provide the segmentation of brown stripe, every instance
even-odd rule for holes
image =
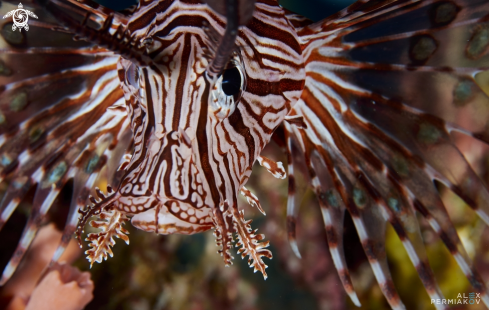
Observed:
[[[272,82],[265,80],[254,79],[247,76],[246,91],[255,95],[264,97],[272,94],[275,95],[282,95],[283,92],[290,91],[299,91],[303,89],[304,84],[304,80],[282,79],[277,82]]]
[[[442,240],[445,244],[448,249],[452,255],[458,254],[458,251],[457,246],[452,240],[446,232],[442,230],[442,231],[439,232],[439,235]]]
[[[391,218],[390,222],[400,239],[401,241],[405,241],[407,239],[407,235],[403,227],[400,222],[397,218]]]
[[[415,267],[417,271],[420,278],[429,294],[431,294],[436,291],[436,283],[431,269],[428,263],[424,261],[420,261],[418,265],[416,266]]]
[[[210,86],[208,81],[204,78],[205,84],[204,91],[201,98],[200,112],[196,132],[196,136],[198,143],[199,156],[202,169],[208,183],[211,193],[212,198],[217,209],[218,209],[220,201],[220,197],[219,192],[216,186],[214,174],[210,162],[206,128],[207,124],[208,102],[209,92]]]
[[[132,33],[140,29],[144,29],[145,27],[149,26],[156,16],[157,13],[166,12],[168,8],[174,1],[170,0],[165,0],[161,1],[155,6],[150,10],[141,15],[138,15],[141,13],[135,14],[140,16],[137,17],[139,18],[134,19],[128,24],[128,28],[131,32]]]
[[[288,195],[290,196],[295,194],[295,190],[296,188],[295,183],[295,179],[294,175],[290,174],[289,173],[288,180]]]
[[[258,36],[265,38],[268,38],[273,40],[277,40],[284,43],[294,50],[297,54],[301,55],[302,51],[300,46],[296,39],[289,31],[283,30],[278,27],[274,27],[274,26],[263,22],[257,18],[253,18],[249,23],[247,27]]]
[[[296,219],[292,216],[288,215],[290,216],[287,216],[287,220],[286,225],[287,229],[288,237],[290,240],[295,240],[296,238]]]
[[[244,124],[241,112],[237,107],[232,115],[228,117],[229,121],[229,125],[234,128],[236,132],[243,136],[249,149],[249,166],[251,167],[254,161],[255,147],[255,141],[252,136],[249,128]]]
[[[192,27],[201,28],[205,22],[208,22],[204,17],[196,15],[192,16],[180,16],[173,18],[171,22],[164,28],[154,33],[153,37],[161,38],[165,38],[171,32],[175,32],[175,29],[182,27]],[[185,33],[186,35],[190,35],[190,33]]]
[[[344,268],[340,269],[338,269],[338,274],[340,279],[343,284],[344,287],[347,292],[353,292],[354,290],[350,277],[348,270]]]
[[[368,238],[367,240],[361,240],[364,250],[365,253],[370,262],[374,262],[380,260],[378,259],[382,259],[376,255],[380,252],[382,252],[377,249],[377,247],[381,247],[380,246],[379,242],[375,242],[372,240]],[[386,249],[382,249],[383,252]]]
[[[327,226],[326,227],[327,239],[330,246],[337,246],[338,244],[338,236],[334,227],[330,225],[329,225]]]
[[[380,285],[383,291],[385,296],[388,300],[393,306],[399,304],[399,297],[397,293],[396,289],[391,279],[386,279],[385,283],[380,283]]]
[[[176,88],[174,112],[172,119],[172,131],[178,131],[179,123],[180,122],[181,110],[183,102],[184,87],[186,86],[185,80],[187,79],[188,74],[187,70],[191,52],[192,48],[191,43],[191,34],[186,33],[184,37],[184,42],[183,49],[180,60],[181,66],[178,78],[176,85],[178,86]],[[189,105],[188,101],[185,105]]]

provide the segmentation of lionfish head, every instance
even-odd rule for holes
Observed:
[[[235,7],[221,6],[219,1],[209,1],[209,4],[192,1],[143,1],[124,26],[124,37],[130,37],[130,44],[120,47],[119,76],[133,133],[134,151],[129,162],[124,164],[125,173],[119,188],[106,197],[99,191],[100,201],[92,198],[93,206],[81,211],[80,231],[90,216],[97,215],[103,220],[91,224],[106,231],[113,228],[115,235],[122,235],[121,230],[116,224],[129,218],[137,228],[162,234],[177,233],[190,234],[214,228],[226,262],[230,263],[229,249],[232,232],[237,232],[240,239],[256,238],[255,250],[246,249],[244,254],[261,250],[260,235],[255,235],[237,207],[237,192],[249,192],[243,187],[250,175],[253,164],[270,139],[273,132],[284,119],[291,107],[298,99],[304,84],[304,71],[300,46],[294,29],[288,22],[281,8],[275,4],[255,3],[251,1],[234,1]],[[97,251],[101,246],[100,234],[88,236],[94,250],[90,254],[92,261],[100,259],[104,251]],[[119,216],[112,227],[109,223],[115,216]],[[271,162],[265,167],[271,167],[275,163]]]

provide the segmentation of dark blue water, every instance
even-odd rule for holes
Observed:
[[[340,10],[354,2],[354,0],[279,0],[279,3],[284,7],[292,11],[307,17],[315,21],[318,21]],[[115,10],[121,10],[137,3],[135,0],[97,0],[98,3]]]

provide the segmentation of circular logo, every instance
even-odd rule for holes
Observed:
[[[19,2],[18,9],[10,11],[4,16],[3,17],[4,19],[8,17],[12,16],[13,21],[12,30],[14,31],[18,29],[19,29],[20,32],[23,28],[27,31],[29,30],[28,21],[28,17],[30,16],[37,19],[38,17],[32,12],[23,8],[23,5]]]
[[[28,15],[26,11],[22,9],[17,9],[13,15],[13,21],[16,26],[20,28],[23,28],[27,23],[28,19]]]

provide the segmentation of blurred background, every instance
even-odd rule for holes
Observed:
[[[297,230],[297,241],[303,259],[298,259],[291,250],[287,240],[286,221],[287,181],[276,179],[260,166],[255,166],[247,187],[258,197],[267,214],[266,218],[240,197],[240,208],[245,210],[246,218],[253,219],[252,228],[258,228],[271,242],[272,260],[266,260],[268,279],[264,281],[263,276],[249,268],[246,261],[235,255],[234,266],[225,267],[221,257],[216,253],[215,239],[211,232],[189,236],[175,235],[161,236],[136,230],[130,225],[125,226],[130,232],[130,246],[117,239],[113,258],[91,267],[75,244],[71,245],[65,259],[84,271],[89,270],[95,285],[94,298],[85,308],[92,310],[164,310],[237,309],[242,310],[357,309],[345,294],[330,256],[322,219],[316,199],[311,191],[306,191],[301,205]],[[459,198],[440,186],[442,196],[466,249],[485,279],[489,279],[489,230]],[[408,309],[434,309],[398,237],[390,226],[387,232],[387,255],[396,286]],[[345,244],[347,260],[363,309],[389,309],[370,268],[350,218],[345,218]],[[456,298],[459,293],[467,294],[473,290],[450,254],[424,221],[420,218],[431,264],[446,298]],[[37,248],[28,254],[20,269],[28,270],[50,249],[57,245],[67,212],[71,192],[69,183],[56,202],[36,243]],[[3,269],[11,256],[26,222],[33,196],[29,194],[0,233],[0,268]],[[315,21],[333,14],[353,2],[348,0],[282,0],[280,4]],[[487,147],[473,141],[460,140],[464,145],[464,154],[477,165],[480,174],[487,185],[489,165]],[[278,146],[272,143],[264,151],[263,156],[286,163],[286,159]],[[21,284],[0,288],[0,309],[6,309],[9,294],[21,289]],[[135,3],[129,0],[105,0],[98,2],[119,11]],[[16,283],[28,283],[29,272],[20,273],[23,280],[12,280]],[[488,77],[479,83],[489,91]],[[484,306],[471,306],[467,309],[476,310]],[[44,257],[42,261],[49,261],[49,257]],[[466,309],[462,306],[455,309]]]

